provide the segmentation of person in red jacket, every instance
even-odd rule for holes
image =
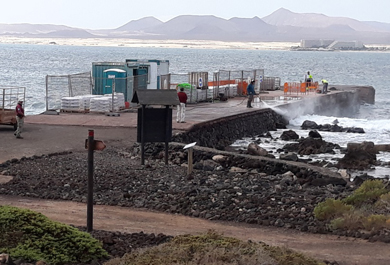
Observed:
[[[176,118],[177,123],[185,123],[185,110],[187,99],[187,95],[184,91],[184,89],[182,86],[180,89],[180,92],[178,92],[178,95],[180,103],[177,107],[177,120]]]
[[[14,133],[15,137],[19,139],[23,139],[23,136],[22,138],[21,134],[23,127],[24,123],[24,119],[25,115],[24,116],[23,101],[21,100],[19,100],[15,110],[16,111],[17,129]]]

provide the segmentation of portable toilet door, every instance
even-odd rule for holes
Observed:
[[[146,66],[140,66],[140,67],[133,70],[134,81],[134,85],[135,89],[147,89],[148,79],[148,67]]]
[[[126,98],[127,98],[126,79],[127,75],[125,70],[121,69],[106,69],[108,70],[104,70],[104,81],[103,94],[112,94],[113,90],[114,89],[116,93],[123,93],[125,97]]]

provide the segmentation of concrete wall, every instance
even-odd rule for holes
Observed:
[[[358,113],[360,105],[358,94],[352,91],[345,91],[336,93],[294,101],[272,109],[261,109],[251,112],[244,113],[194,125],[188,132],[182,133],[174,136],[172,141],[189,144],[187,143],[197,142],[197,145],[222,150],[227,146],[231,145],[234,141],[241,138],[254,136],[274,130],[283,128],[288,124],[288,120],[300,115],[309,114],[315,114],[331,116],[339,116],[352,117]]]
[[[271,109],[260,109],[255,111],[222,118],[216,120],[194,125],[188,132],[173,136],[173,141],[177,142],[188,143],[197,142],[197,145],[223,150],[227,146],[231,145],[236,140],[245,137],[249,137],[285,127],[288,123],[288,121]]]

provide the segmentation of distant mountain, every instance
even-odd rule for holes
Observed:
[[[271,25],[280,26],[289,26],[309,28],[324,28],[329,27],[333,25],[344,25],[348,26],[357,31],[370,31],[379,32],[383,31],[376,27],[373,27],[363,22],[354,19],[342,17],[329,17],[325,15],[321,14],[309,13],[295,13],[283,8],[280,8],[271,14],[267,16],[262,18],[263,21]]]
[[[155,27],[160,25],[164,23],[163,22],[153,17],[147,17],[137,20],[133,20],[120,27],[114,30],[117,31],[124,31],[133,32],[142,31],[148,28]]]
[[[43,34],[52,32],[60,30],[68,30],[75,29],[67,26],[58,25],[44,24],[30,24],[26,23],[18,24],[4,24],[0,23],[0,34],[8,33],[13,34],[21,34],[25,33],[36,34]]]
[[[384,23],[372,21],[365,21],[364,23],[380,30],[381,30],[385,31],[390,32],[390,23]]]
[[[117,28],[100,30],[80,29],[60,25],[24,24],[0,24],[0,34],[27,37],[37,37],[94,38],[98,37],[103,38],[162,39],[214,40],[227,41],[283,41],[298,42],[302,39],[326,39],[348,41],[361,41],[365,44],[390,44],[390,23],[370,22],[365,22],[343,17],[330,17],[323,14],[307,13],[295,13],[282,8],[265,17],[241,18],[234,17],[228,20],[211,15],[182,15],[165,22],[159,20],[153,17],[147,17],[131,21]]]
[[[170,36],[176,36],[187,33],[192,30],[198,27],[201,27],[205,25],[210,26],[214,28],[214,30],[219,30],[227,32],[236,32],[239,30],[236,25],[224,19],[215,16],[209,15],[203,16],[187,15],[183,15],[174,18],[158,26],[148,29],[153,33]],[[218,31],[213,31],[214,34],[218,34]]]

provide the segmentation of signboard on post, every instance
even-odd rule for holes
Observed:
[[[105,149],[107,147],[106,146],[103,141],[94,139],[94,130],[89,130],[88,135],[88,137],[85,142],[85,147],[88,151],[88,172],[87,187],[88,191],[87,198],[87,231],[90,232],[93,230],[93,186],[94,160],[93,155],[95,150],[101,151]]]
[[[196,144],[196,142],[192,142],[194,143],[188,144],[183,148],[184,150],[188,149],[188,168],[187,173],[189,176],[192,172],[193,168],[193,148]]]

